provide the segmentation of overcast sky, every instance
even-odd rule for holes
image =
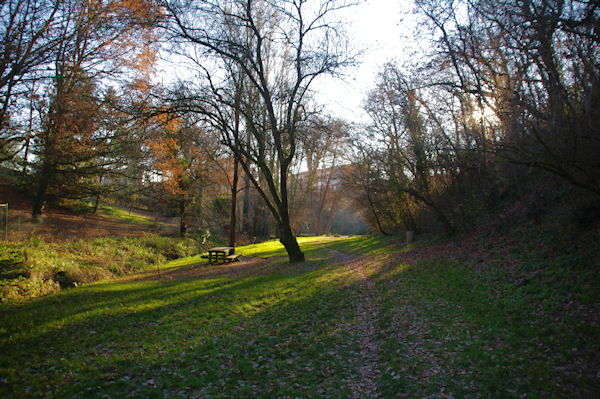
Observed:
[[[362,109],[362,103],[367,93],[373,86],[378,72],[386,61],[393,60],[403,61],[410,57],[415,45],[414,41],[411,37],[414,23],[410,15],[412,7],[412,0],[364,0],[359,4],[346,11],[345,16],[348,20],[348,29],[353,46],[357,49],[364,50],[364,55],[360,58],[361,63],[355,68],[345,70],[347,76],[344,82],[338,79],[324,78],[316,82],[313,88],[317,93],[317,99],[332,114],[348,120],[356,122],[365,121],[366,115]]]

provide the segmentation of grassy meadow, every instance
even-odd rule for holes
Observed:
[[[81,216],[65,213],[34,224],[30,220],[22,224],[20,218],[30,219],[24,211],[11,211],[12,223],[8,224],[13,231],[17,225],[15,221],[19,218],[20,234],[12,231],[7,242],[0,241],[0,302],[20,301],[56,292],[60,289],[121,276],[146,269],[169,260],[200,254],[220,239],[211,236],[208,231],[199,231],[182,238],[177,236],[161,234],[173,227],[166,218],[158,219],[153,215],[135,210],[131,211],[108,204],[102,204],[95,215],[85,214]],[[72,230],[69,234],[63,235],[66,225]]]
[[[593,397],[598,391],[598,279],[586,257],[575,266],[572,259],[509,245],[492,246],[498,237],[406,246],[396,238],[354,237],[308,237],[299,239],[309,261],[290,265],[280,243],[273,241],[238,248],[244,261],[211,267],[197,256],[172,260],[115,280],[97,282],[26,301],[0,304],[0,397],[45,397],[66,398],[140,397],[171,398],[294,397],[334,398],[357,397]],[[561,280],[554,277],[561,271],[567,276]],[[532,238],[532,231],[521,233]]]
[[[17,301],[40,296],[78,285],[112,278],[143,270],[165,261],[197,254],[209,247],[210,243],[205,236],[199,235],[184,238],[165,236],[154,234],[145,234],[137,237],[122,237],[112,236],[89,239],[71,239],[64,241],[52,241],[48,242],[37,237],[33,237],[17,242],[0,243],[0,302]]]

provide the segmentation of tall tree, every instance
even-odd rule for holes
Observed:
[[[57,30],[57,42],[52,52],[52,64],[47,65],[52,74],[50,82],[46,86],[46,106],[42,113],[42,128],[34,139],[36,156],[34,181],[35,186],[32,214],[34,218],[40,215],[49,189],[59,196],[74,197],[84,197],[90,194],[88,183],[97,181],[96,177],[104,172],[112,160],[107,159],[105,152],[109,147],[114,132],[100,127],[100,112],[109,103],[102,100],[99,85],[104,77],[113,76],[134,67],[132,63],[145,55],[145,47],[139,43],[136,33],[146,29],[146,22],[153,17],[148,10],[150,3],[144,0],[136,1],[113,0],[108,2],[96,0],[78,1],[64,1],[59,11],[63,16]]]
[[[94,96],[95,86],[89,77],[80,70],[70,72],[72,81],[67,90],[62,81],[56,84],[57,89],[49,105],[44,123],[43,130],[34,138],[36,154],[38,162],[36,166],[36,187],[34,193],[33,210],[32,214],[34,218],[40,215],[49,189],[54,190],[53,194],[61,197],[74,198],[89,196],[91,192],[85,190],[86,183],[91,183],[87,172],[95,167],[95,154],[102,146],[102,139],[95,135],[98,126],[100,115],[100,102],[92,100]]]
[[[205,139],[206,133],[191,121],[162,114],[156,117],[158,120],[147,144],[152,154],[154,172],[160,176],[160,183],[166,196],[165,200],[173,204],[177,209],[180,225],[180,235],[183,236],[187,231],[188,226],[187,217],[187,211],[190,205],[194,204],[207,178],[208,161],[200,149],[207,146]]]
[[[333,13],[346,5],[333,0],[322,1],[311,8],[306,0],[292,0],[273,2],[259,0],[190,2],[164,0],[162,4],[168,16],[166,27],[176,40],[199,49],[194,53],[204,57],[195,60],[206,81],[204,94],[189,93],[195,101],[196,111],[205,115],[218,130],[224,143],[232,152],[276,220],[280,240],[287,251],[290,261],[304,261],[304,255],[300,249],[290,224],[290,203],[288,193],[289,170],[296,153],[298,126],[303,122],[305,103],[309,88],[318,76],[334,73],[347,62],[345,41],[332,18]],[[236,85],[231,83],[241,74],[243,78],[245,91],[240,108],[243,128],[249,135],[243,135],[229,124],[236,109]],[[260,179],[253,172],[253,166],[260,172]]]

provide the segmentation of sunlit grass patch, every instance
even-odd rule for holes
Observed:
[[[382,254],[396,251],[403,246],[398,242],[398,237],[392,236],[385,237],[383,236],[350,236],[346,237],[342,237],[332,241],[328,247],[339,251],[361,255],[370,254],[368,255]]]
[[[109,217],[116,220],[120,222],[141,224],[142,225],[155,225],[160,223],[156,221],[153,217],[139,213],[140,212],[131,211],[118,207],[108,204],[103,203],[99,205],[98,212],[102,215]]]
[[[285,248],[277,238],[273,240],[265,241],[260,243],[237,247],[236,248],[236,252],[247,256],[257,256],[265,258],[276,256],[288,256]],[[341,242],[349,238],[343,238],[327,236],[308,236],[306,237],[298,237],[297,240],[302,251],[310,254],[314,253],[316,249],[320,248],[328,243]]]
[[[303,242],[315,256],[303,264],[288,264],[285,258],[260,260],[272,266],[253,275],[229,273],[225,267],[196,264],[198,257],[159,264],[162,275],[187,268],[194,271],[194,275],[179,275],[174,279],[154,278],[127,279],[121,282],[101,282],[21,304],[3,305],[0,338],[0,395],[67,397],[78,396],[93,397],[130,395],[149,397],[178,396],[187,397],[200,392],[209,397],[238,397],[255,395],[320,397],[348,393],[344,379],[348,380],[353,366],[347,363],[356,349],[339,326],[352,318],[352,283],[355,277],[340,265],[331,266],[312,244],[323,239],[308,239]],[[257,253],[266,254],[277,249],[272,243],[257,245]],[[157,277],[158,270],[146,272]]]
[[[256,256],[265,257],[276,256],[280,256],[287,255],[284,246],[277,240],[271,240],[263,242],[246,246],[236,247],[236,253],[248,256]]]

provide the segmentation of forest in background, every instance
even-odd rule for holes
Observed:
[[[564,205],[568,216],[564,221],[588,228],[600,219],[600,91],[600,13],[596,1],[415,0],[414,9],[421,35],[428,41],[421,55],[406,63],[387,62],[366,96],[364,106],[371,120],[358,126],[323,113],[311,90],[317,77],[340,74],[358,60],[335,13],[351,4],[331,0],[313,3],[301,1],[214,1],[195,3],[161,0],[15,0],[2,3],[0,62],[0,160],[32,200],[32,217],[40,217],[47,202],[94,210],[102,200],[178,216],[181,235],[192,229],[213,229],[225,235],[235,230],[249,240],[278,236],[294,261],[304,259],[294,237],[301,234],[356,234],[368,230],[388,234],[406,230],[449,235],[465,232],[497,216],[540,218],[551,208]],[[156,66],[164,56],[176,61],[176,68],[187,68],[186,78],[162,84]]]

